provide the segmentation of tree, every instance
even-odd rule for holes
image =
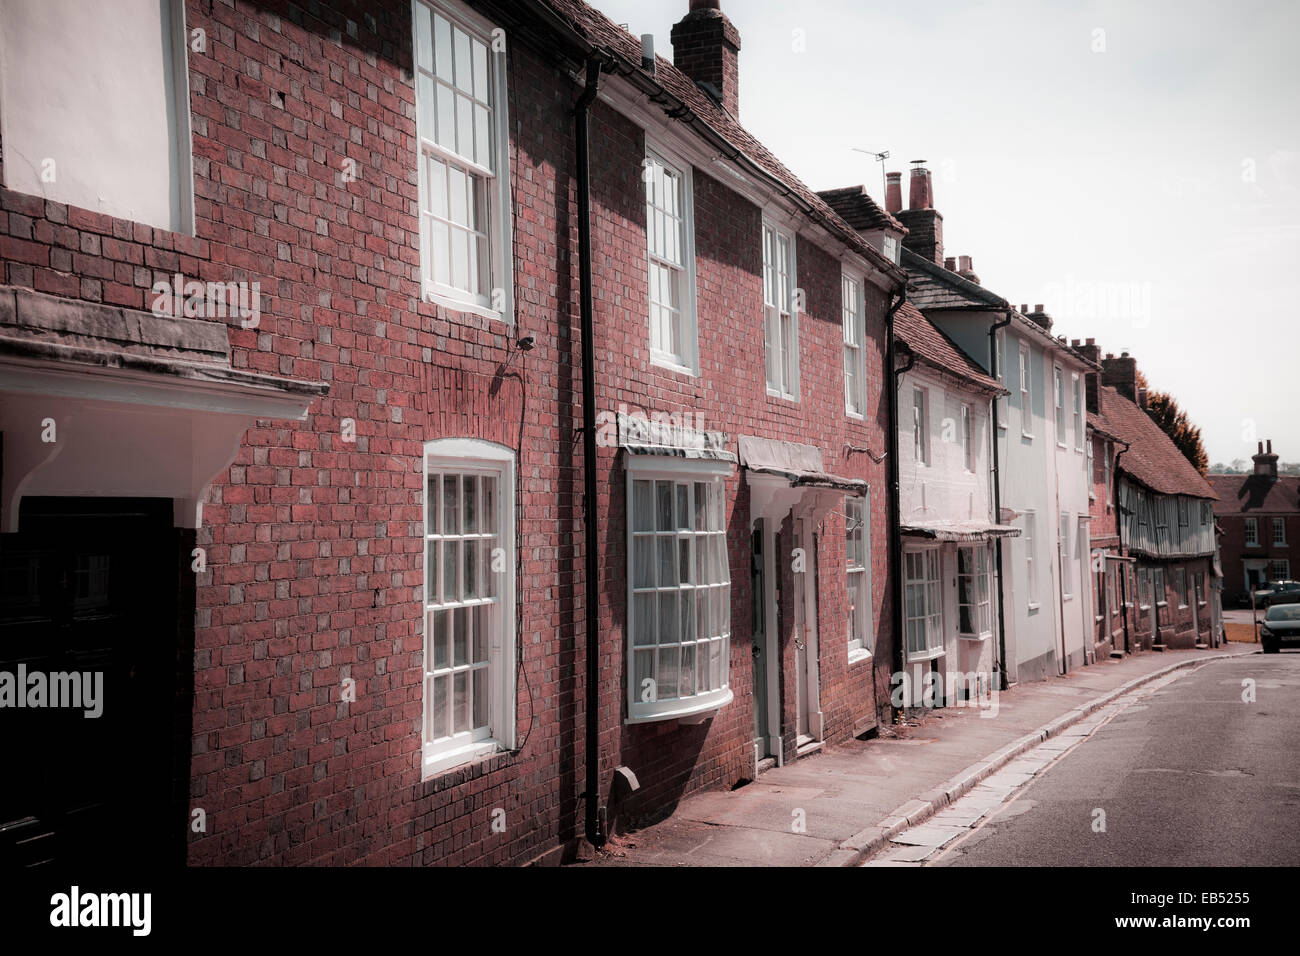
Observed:
[[[1169,437],[1180,451],[1201,475],[1205,475],[1208,465],[1208,458],[1202,442],[1200,428],[1193,425],[1173,397],[1167,393],[1148,391],[1147,400],[1147,411],[1150,416]]]

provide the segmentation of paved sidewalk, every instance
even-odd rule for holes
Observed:
[[[951,707],[931,712],[915,727],[890,728],[899,735],[826,747],[822,752],[769,771],[738,791],[699,793],[682,801],[671,818],[648,828],[615,838],[586,866],[854,866],[889,844],[889,839],[930,818],[1022,754],[1080,721],[1129,688],[1157,678],[1162,672],[1216,658],[1254,652],[1250,645],[1228,645],[1214,650],[1151,652],[1118,661],[1104,661],[1046,681],[1020,684],[999,695],[997,716],[983,719],[977,709]]]

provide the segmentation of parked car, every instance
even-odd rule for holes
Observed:
[[[1260,637],[1264,653],[1277,653],[1282,645],[1300,646],[1300,603],[1276,604],[1270,607],[1260,627]]]
[[[1267,608],[1274,604],[1300,602],[1300,582],[1296,581],[1286,580],[1273,582],[1267,587],[1255,592],[1256,607]]]

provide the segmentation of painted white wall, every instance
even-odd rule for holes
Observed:
[[[0,5],[0,133],[3,137],[5,185],[11,189],[172,231],[190,231],[192,216],[188,91],[183,50],[176,50],[175,36],[183,32],[181,5],[170,0],[120,0],[99,4],[76,0],[5,0]],[[53,182],[41,178],[48,160],[53,160]]]
[[[945,383],[937,374],[917,365],[903,376],[899,396],[899,447],[900,505],[902,522],[948,520],[990,520],[992,516],[990,471],[991,460],[989,403],[987,397]],[[912,427],[913,387],[925,388],[929,397],[930,465],[922,464],[915,458]],[[972,440],[975,450],[974,471],[966,471],[962,443],[961,406],[969,403],[972,411]]]

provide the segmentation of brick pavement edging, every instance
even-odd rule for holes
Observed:
[[[1140,686],[1180,669],[1211,661],[1247,656],[1250,652],[1218,654],[1181,661],[1131,680],[1071,710],[961,771],[953,777],[895,809],[877,824],[860,830],[841,843],[838,847],[814,866],[853,867],[888,845],[894,836],[921,823],[963,795],[1026,751],[1049,739],[1103,707]]]

